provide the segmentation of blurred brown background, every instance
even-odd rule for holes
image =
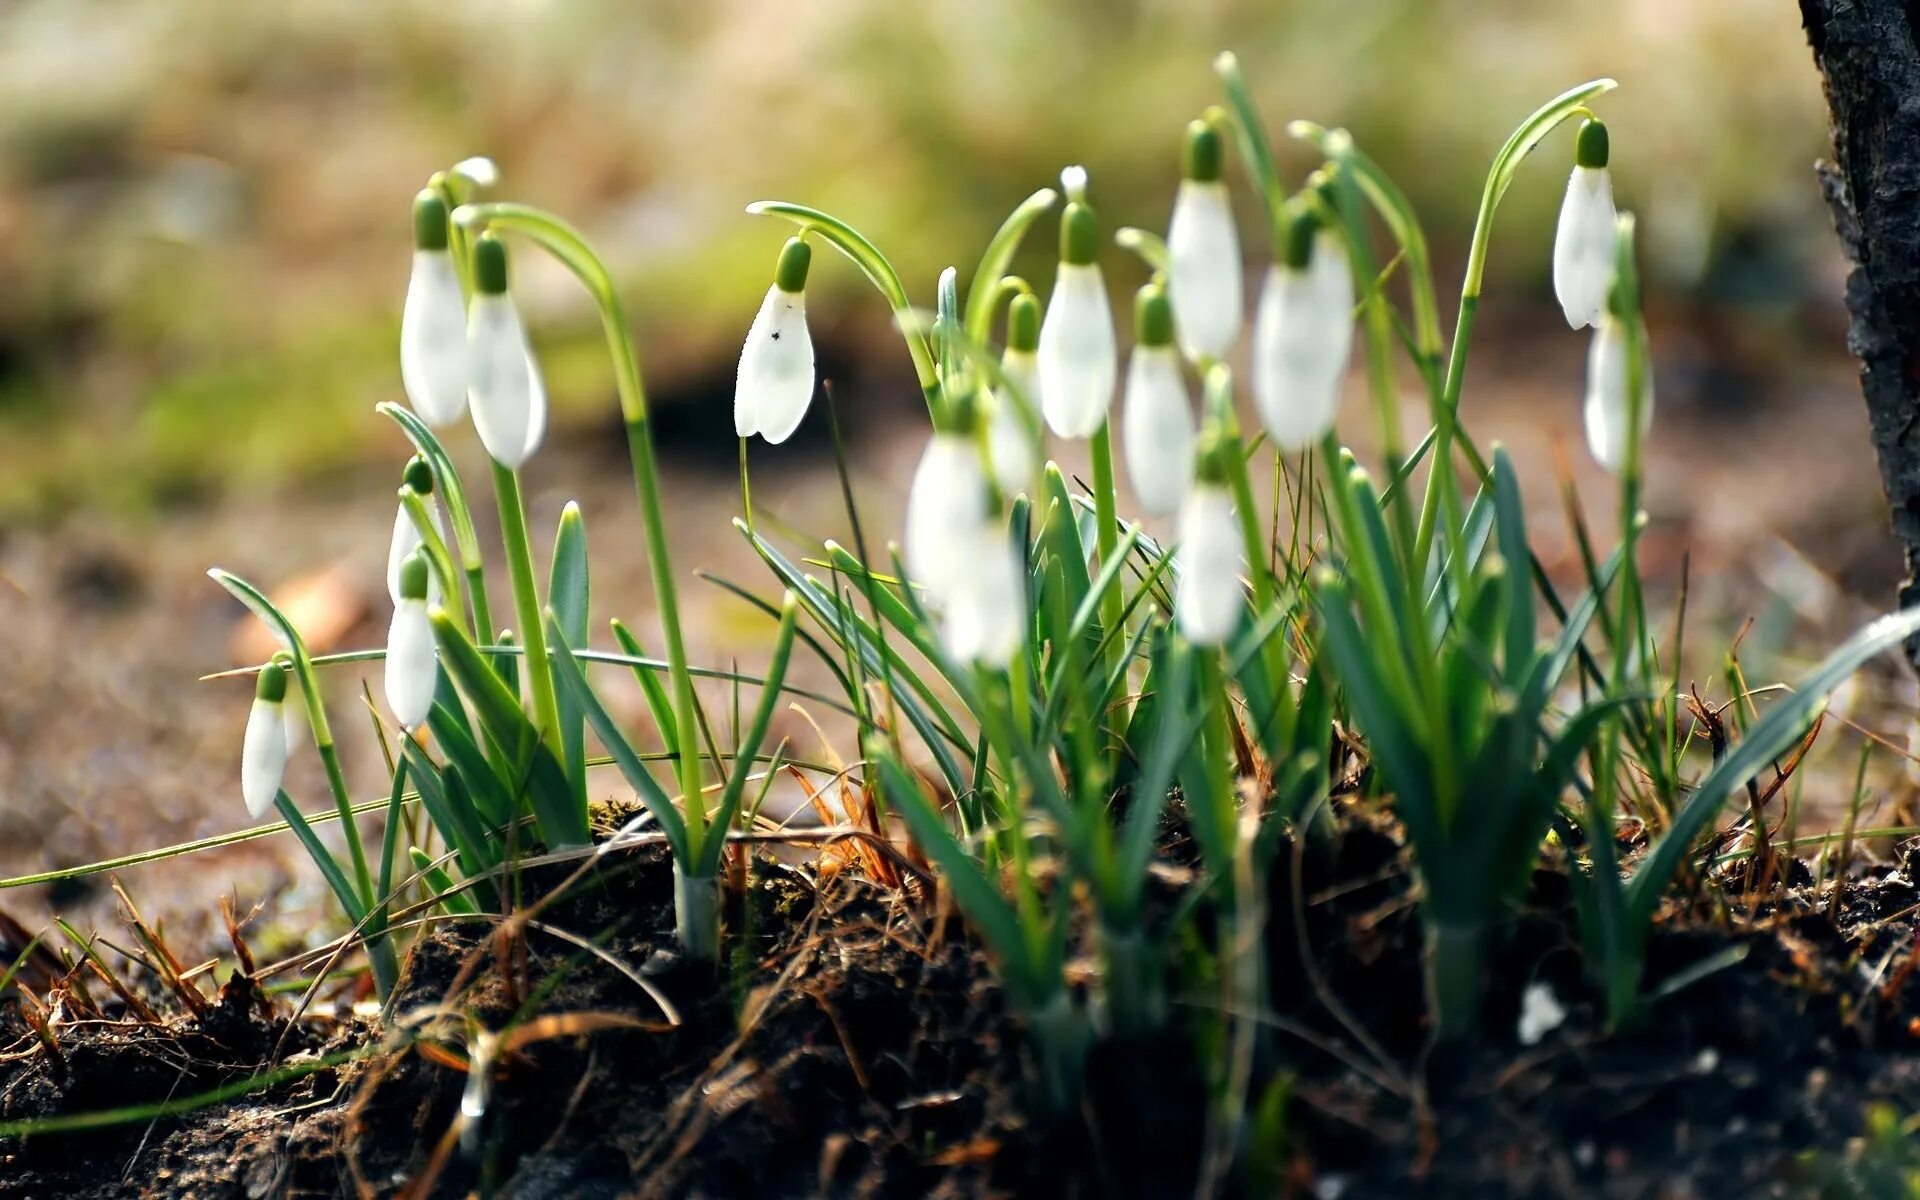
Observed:
[[[740,211],[753,198],[791,198],[839,212],[880,243],[923,303],[941,266],[971,265],[1004,212],[1069,161],[1087,164],[1106,225],[1164,226],[1184,122],[1220,97],[1208,63],[1222,47],[1237,50],[1275,134],[1294,115],[1347,125],[1423,211],[1449,296],[1491,154],[1522,115],[1566,86],[1604,74],[1622,85],[1597,105],[1612,127],[1620,202],[1640,212],[1660,396],[1649,494],[1656,568],[1670,581],[1690,551],[1702,628],[1717,654],[1744,617],[1758,620],[1743,652],[1761,675],[1818,648],[1887,598],[1895,569],[1843,333],[1842,264],[1810,170],[1827,137],[1817,77],[1790,10],[1768,0],[1626,0],[1601,6],[1454,0],[848,0],[297,2],[15,0],[0,4],[0,874],[73,864],[240,826],[236,760],[247,687],[194,681],[250,655],[237,608],[201,574],[223,564],[284,595],[307,590],[337,645],[375,645],[385,624],[380,578],[403,442],[371,406],[401,398],[394,345],[408,259],[408,200],[430,172],[472,153],[491,154],[505,172],[501,193],[559,211],[586,231],[621,278],[658,410],[677,568],[689,581],[696,658],[750,660],[765,623],[691,574],[705,567],[767,592],[771,585],[726,524],[739,505],[730,412],[733,359],[786,229]],[[1583,340],[1563,327],[1545,273],[1570,148],[1562,132],[1523,170],[1500,214],[1465,411],[1480,440],[1507,439],[1526,466],[1545,552],[1565,544],[1553,506],[1556,446],[1600,513],[1610,495],[1578,441]],[[563,272],[526,254],[516,286],[555,394],[555,426],[527,484],[538,542],[569,497],[582,500],[595,553],[596,611],[650,628],[638,528],[604,354],[587,300]],[[870,532],[887,537],[925,422],[883,308],[846,263],[822,258],[810,304],[823,372],[833,378]],[[772,519],[814,536],[845,531],[822,412],[816,409],[793,446],[754,450],[754,499]],[[295,885],[318,897],[311,871],[257,845],[127,875],[159,907],[192,920],[229,884],[247,902]],[[342,675],[332,704],[359,788],[382,782],[352,677]],[[0,894],[0,908],[32,913],[90,891]],[[289,781],[309,808],[325,801],[310,752]],[[482,509],[490,508],[472,437],[453,438]],[[1051,278],[1044,231],[1019,265],[1037,282]],[[1105,261],[1116,290],[1139,283],[1138,266],[1115,251]],[[1281,160],[1296,180],[1311,160],[1287,144]],[[1875,719],[1903,736],[1903,708]],[[1268,253],[1246,220],[1248,254]]]

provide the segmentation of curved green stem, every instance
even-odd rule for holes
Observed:
[[[1241,156],[1253,178],[1267,212],[1273,247],[1276,253],[1285,244],[1283,211],[1285,192],[1267,135],[1247,87],[1236,56],[1226,51],[1215,58],[1214,66],[1232,109],[1232,125]]]
[[[1030,195],[1010,213],[986,248],[969,286],[964,322],[967,335],[977,344],[986,344],[994,312],[1006,283],[1004,275],[1032,223],[1054,205],[1059,197],[1053,188],[1043,187]]]

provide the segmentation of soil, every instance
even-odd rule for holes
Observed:
[[[247,977],[230,978],[207,1013],[138,1021],[94,993],[106,1018],[58,1026],[54,1051],[37,1040],[12,997],[1,1014],[0,1120],[44,1117],[196,1095],[269,1070],[357,1057],[221,1104],[79,1132],[0,1142],[0,1197],[289,1196],[1183,1196],[1205,1168],[1210,1089],[1196,1064],[1230,1061],[1219,984],[1195,966],[1218,931],[1206,905],[1185,905],[1187,845],[1169,825],[1156,911],[1187,914],[1172,928],[1171,1022],[1156,1039],[1094,1047],[1083,1110],[1050,1117],[1035,1100],[1023,1032],[965,927],[918,885],[889,891],[856,872],[758,859],[730,913],[729,960],[719,969],[694,967],[672,953],[671,868],[657,847],[606,856],[508,937],[497,918],[442,923],[413,945],[388,1023],[263,997]],[[1796,863],[1764,903],[1745,904],[1738,874],[1710,878],[1664,913],[1650,951],[1649,986],[1740,947],[1746,955],[1661,999],[1638,1026],[1608,1037],[1581,968],[1565,876],[1549,862],[1492,962],[1484,1026],[1470,1043],[1431,1048],[1424,1021],[1412,876],[1398,829],[1378,814],[1348,807],[1331,853],[1279,853],[1266,898],[1272,1002],[1244,1059],[1253,1129],[1227,1195],[1669,1197],[1863,1195],[1865,1163],[1848,1159],[1875,1102],[1920,1109],[1919,856],[1856,867],[1830,920],[1830,892]],[[1544,982],[1568,1009],[1567,1019],[1532,1047],[1516,1042],[1521,993]],[[528,1037],[497,1055],[477,1095],[465,1069],[483,1032],[513,1025]],[[574,869],[547,866],[525,872],[522,896],[548,893]]]

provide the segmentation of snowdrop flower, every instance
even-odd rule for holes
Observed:
[[[1040,465],[1034,435],[1014,396],[1003,386],[991,395],[987,414],[989,454],[995,481],[1003,492],[1013,494],[1032,481]],[[1040,327],[1040,308],[1037,299],[1027,292],[1016,295],[1009,306],[1007,346],[1001,361],[1001,372],[1030,404],[1036,402],[1039,394],[1036,352]]]
[[[1007,667],[1025,639],[1027,612],[1026,566],[1008,528],[1000,516],[988,515],[965,540],[966,570],[958,573],[949,598],[947,615],[942,627],[942,640],[948,652],[956,659],[996,670]]]
[[[1598,120],[1585,120],[1576,139],[1574,166],[1559,215],[1553,257],[1554,290],[1570,326],[1576,330],[1602,321],[1614,272],[1616,213],[1608,169],[1609,141],[1606,127]]]
[[[1602,314],[1590,345],[1583,419],[1591,454],[1598,463],[1612,473],[1621,473],[1627,461],[1629,448],[1629,430],[1632,417],[1628,388],[1628,358],[1627,329],[1624,319],[1610,310]],[[1639,403],[1639,430],[1642,440],[1650,427],[1654,397],[1651,367],[1643,365]]]
[[[904,554],[908,575],[941,603],[949,601],[981,566],[972,560],[974,536],[987,523],[992,496],[975,438],[966,432],[936,430],[922,455],[911,484],[906,515]]]
[[[391,711],[402,727],[411,730],[423,724],[432,708],[436,686],[437,662],[433,631],[428,614],[427,599],[429,568],[424,554],[416,551],[406,559],[401,568],[401,599],[396,606],[390,626],[384,670],[384,690]]]
[[[488,454],[503,467],[517,471],[536,451],[544,438],[547,406],[543,380],[520,317],[508,291],[508,263],[505,245],[496,237],[488,233],[476,240],[473,250],[474,294],[468,318],[467,361],[471,407],[475,427]]]
[[[260,819],[272,808],[281,787],[289,751],[288,725],[284,713],[287,679],[286,667],[277,658],[265,666],[259,674],[243,742],[241,772],[243,799],[250,817]]]
[[[1202,455],[1201,476],[1182,507],[1179,522],[1179,539],[1175,554],[1177,577],[1175,608],[1179,629],[1195,646],[1221,645],[1237,630],[1244,602],[1239,574],[1241,539],[1233,506],[1217,451]]]
[[[734,406],[735,433],[743,438],[758,434],[771,444],[780,444],[790,437],[806,414],[814,389],[814,353],[805,317],[805,286],[811,258],[811,248],[797,236],[785,244],[777,262],[776,275],[747,334],[737,372]]]
[[[500,177],[499,167],[491,158],[484,156],[470,156],[454,164],[449,170],[450,174],[462,176],[475,186],[483,189],[492,188],[498,184]]]
[[[444,201],[430,189],[421,191],[414,202],[414,256],[403,310],[400,343],[402,380],[411,407],[431,427],[443,428],[461,419],[467,408],[466,326],[465,305],[449,247],[448,214]]]
[[[1243,293],[1241,254],[1226,186],[1222,178],[1222,145],[1218,130],[1198,119],[1189,125],[1184,146],[1183,177],[1178,189],[1168,233],[1169,289],[1180,342],[1191,357],[1221,359],[1230,352],[1241,328]]]
[[[423,539],[404,501],[399,504],[390,545],[387,569],[387,586],[392,603],[398,605],[401,600],[400,582],[401,568],[408,557],[423,546]],[[427,508],[434,530],[444,541],[445,532],[438,508],[432,497],[433,479],[432,470],[423,457],[416,456],[408,462],[403,478],[403,487],[421,498]],[[440,589],[438,580],[430,575],[427,597],[429,608],[440,605]]]
[[[1125,461],[1136,499],[1146,515],[1163,516],[1176,513],[1193,483],[1195,432],[1190,402],[1173,342],[1175,313],[1162,286],[1150,284],[1139,290],[1136,303],[1136,345],[1129,362],[1124,395],[1123,425]]]
[[[1318,442],[1333,426],[1352,343],[1353,283],[1344,244],[1335,232],[1321,228],[1317,215],[1304,205],[1295,204],[1282,261],[1270,267],[1257,310],[1251,363],[1256,404],[1268,434],[1281,451],[1297,451]]]
[[[1089,438],[1106,423],[1116,377],[1116,348],[1112,316],[1103,277],[1097,264],[1098,226],[1092,209],[1085,203],[1086,173],[1083,167],[1068,167],[1060,177],[1069,200],[1062,217],[1060,229],[1060,258],[1055,285],[1040,334],[1037,355],[1041,402],[1046,422],[1056,435],[1067,438]]]

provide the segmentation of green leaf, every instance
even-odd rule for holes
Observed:
[[[467,499],[456,467],[435,434],[418,416],[401,406],[388,401],[377,405],[375,411],[393,420],[432,468],[435,485],[446,504],[463,565],[482,562],[478,540]],[[483,636],[491,636],[494,630],[480,631]]]
[[[588,648],[590,583],[588,552],[583,520],[577,503],[569,502],[563,511],[554,543],[548,600],[559,627],[570,644]],[[587,794],[584,739],[584,717],[568,692],[555,695],[563,764],[576,804],[584,812],[587,807]]]
[[[768,684],[764,687],[750,724],[741,740],[719,802],[712,815],[712,827],[720,836],[710,836],[702,846],[703,861],[693,873],[703,877],[716,872],[725,842],[724,834],[731,826],[739,810],[756,752],[765,738],[780,697],[780,684],[784,679],[790,660],[799,605],[797,597],[790,591],[783,600],[780,623],[767,673]]]
[[[283,789],[276,794],[275,805],[320,871],[346,913],[349,920],[357,925],[365,916],[365,907],[332,855],[320,841]]]

